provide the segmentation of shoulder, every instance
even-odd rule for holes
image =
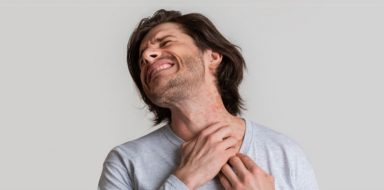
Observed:
[[[164,140],[163,135],[165,128],[166,127],[162,127],[141,137],[134,140],[129,141],[114,147],[109,153],[106,158],[105,161],[106,162],[121,163],[127,160],[136,160],[138,156],[139,157],[147,152],[155,146],[152,145],[160,145],[162,144]]]
[[[278,150],[291,153],[293,154],[300,153],[302,152],[301,148],[296,141],[284,134],[276,131],[270,128],[255,122],[251,121],[247,121],[250,128],[251,136],[253,143],[262,147],[264,147],[270,150]]]
[[[248,142],[249,146],[247,150],[248,155],[252,157],[262,168],[269,172],[279,180],[277,182],[284,185],[290,184],[294,189],[313,190],[318,189],[314,172],[310,162],[300,145],[296,141],[285,135],[270,128],[251,121],[247,121]]]
[[[302,162],[307,162],[306,155],[300,145],[296,141],[285,135],[272,129],[252,121],[247,121],[247,132],[249,133],[245,143],[248,144],[244,152],[247,152],[257,160],[261,162],[269,163],[273,163],[277,166],[284,168],[288,167],[291,172]]]

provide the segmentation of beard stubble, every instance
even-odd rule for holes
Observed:
[[[151,94],[148,95],[152,102],[161,107],[168,107],[167,105],[186,99],[193,97],[200,87],[204,80],[205,72],[204,63],[202,55],[200,55],[195,57],[191,56],[185,58],[183,63],[186,69],[181,72],[177,72],[174,76],[167,81],[165,85],[161,86],[157,86],[155,90],[153,90]]]

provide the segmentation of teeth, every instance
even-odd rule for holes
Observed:
[[[169,63],[162,63],[164,64],[158,63],[159,66],[155,66],[157,65],[156,62],[154,66],[151,66],[153,67],[148,70],[150,70],[147,76],[147,80],[150,81],[152,80],[154,74],[155,74],[161,71],[169,68],[173,66],[175,64]]]
[[[157,72],[171,67],[171,65],[169,64],[165,64],[163,65],[162,65],[155,69],[154,72],[155,74]]]

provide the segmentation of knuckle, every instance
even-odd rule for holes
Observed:
[[[251,175],[245,175],[243,178],[243,183],[246,184],[251,184],[251,183],[254,179],[255,178]]]
[[[231,134],[235,132],[235,131],[232,127],[231,128],[228,124],[225,128],[228,133],[232,133]]]
[[[257,175],[258,175],[262,172],[261,169],[255,166],[254,166],[250,168],[251,173]]]
[[[228,158],[229,159],[233,159],[231,158],[235,156],[237,152],[236,149],[232,148],[231,149],[227,149],[226,152],[228,154],[226,154]]]
[[[206,137],[206,142],[210,144],[214,143],[215,141],[215,137],[212,135],[210,135]]]

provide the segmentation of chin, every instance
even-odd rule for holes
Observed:
[[[167,97],[164,96],[164,93],[160,93],[152,91],[153,92],[146,93],[147,97],[151,100],[151,102],[160,107],[166,107],[167,103],[166,104],[167,100]]]
[[[166,100],[162,98],[151,98],[149,99],[153,102],[152,103],[159,107],[164,108],[168,108],[170,107]]]

